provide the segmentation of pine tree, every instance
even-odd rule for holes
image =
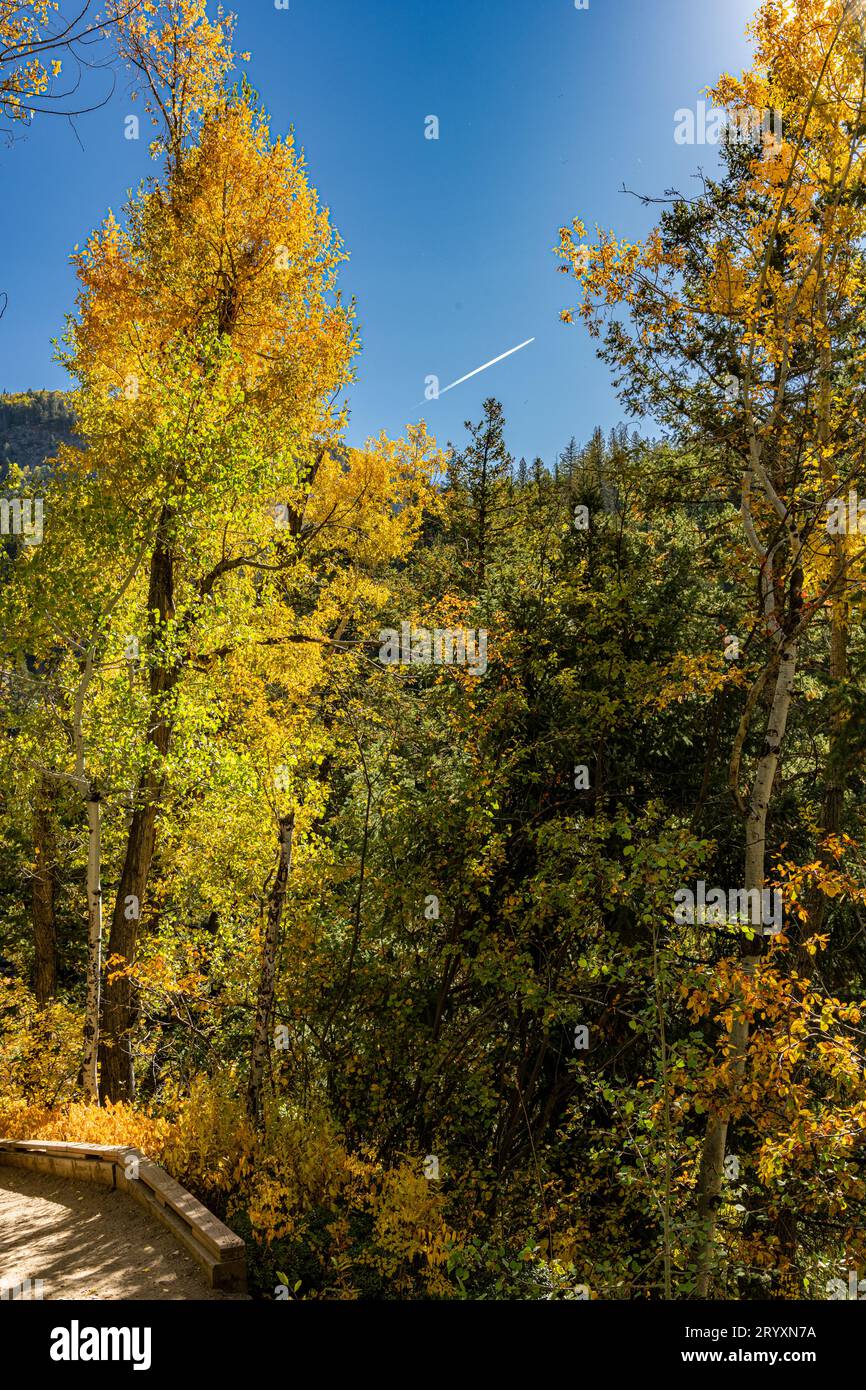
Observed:
[[[580,452],[573,434],[560,458],[560,475],[565,483],[572,484],[580,464]]]
[[[508,505],[507,491],[512,478],[513,458],[507,450],[504,437],[505,420],[501,403],[489,397],[483,404],[483,417],[477,424],[464,422],[471,441],[460,451],[452,449],[449,483],[455,511],[455,533],[464,541],[478,587],[482,587],[497,542],[505,530],[504,518]]]

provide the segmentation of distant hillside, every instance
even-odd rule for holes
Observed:
[[[75,432],[75,422],[68,393],[53,391],[29,391],[22,394],[0,394],[0,483],[6,478],[11,463],[28,470],[39,469],[46,459],[52,456],[59,442],[73,440]]]

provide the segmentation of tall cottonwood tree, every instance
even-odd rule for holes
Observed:
[[[70,365],[81,383],[80,412],[87,447],[79,453],[79,471],[104,475],[114,495],[152,521],[134,520],[126,545],[143,536],[146,574],[141,631],[146,684],[138,779],[111,923],[101,1045],[102,1090],[109,1100],[133,1095],[132,1036],[136,1013],[132,971],[159,823],[169,786],[177,719],[195,663],[225,657],[233,646],[216,638],[232,584],[247,604],[247,622],[270,624],[277,597],[294,623],[294,575],[307,567],[311,550],[326,557],[319,619],[303,609],[313,630],[286,635],[286,643],[324,640],[334,588],[361,583],[374,555],[387,555],[414,526],[431,461],[423,429],[395,445],[383,439],[362,450],[337,449],[342,416],[334,401],[349,377],[356,343],[352,319],[334,287],[343,252],[291,139],[274,141],[250,88],[227,92],[230,29],[224,20],[211,27],[198,4],[177,4],[151,43],[143,18],[128,29],[123,49],[141,72],[167,155],[164,181],[147,185],[131,205],[123,228],[110,216],[77,260],[82,283],[79,318],[70,328]],[[281,578],[266,609],[261,589],[268,576]],[[281,640],[272,628],[264,640],[276,646]]]
[[[330,296],[341,251],[290,140],[274,142],[250,94],[227,94],[223,83],[232,59],[228,23],[209,24],[201,5],[176,4],[164,18],[149,6],[121,29],[123,52],[137,64],[152,108],[163,122],[162,145],[167,151],[166,179],[141,191],[123,229],[110,217],[79,257],[80,316],[72,328],[70,363],[82,386],[88,468],[111,470],[113,489],[139,501],[155,518],[150,539],[143,649],[149,687],[143,758],[112,919],[108,951],[115,964],[133,961],[171,745],[173,712],[190,642],[203,606],[213,602],[223,577],[247,565],[275,563],[266,545],[245,549],[246,535],[232,536],[233,509],[257,496],[263,509],[281,484],[295,484],[302,453],[334,430],[327,403],[345,379],[354,344],[350,315]],[[101,1060],[105,1096],[113,1100],[132,1093],[130,1037],[135,1007],[127,969],[109,969],[105,992]],[[209,525],[224,527],[216,555],[180,556],[210,506]],[[121,461],[112,456],[119,433],[126,442]]]

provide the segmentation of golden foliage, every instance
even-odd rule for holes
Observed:
[[[51,77],[60,74],[60,60],[53,61],[50,73],[37,54],[49,28],[51,19],[58,8],[56,0],[32,0],[27,4],[21,4],[14,0],[0,0],[0,50],[3,56],[3,72],[0,78],[0,108],[13,120],[28,120],[34,100],[45,95],[49,89]]]

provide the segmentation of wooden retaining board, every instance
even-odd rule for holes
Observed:
[[[244,1295],[246,1288],[245,1243],[163,1169],[133,1147],[40,1140],[0,1140],[0,1163],[50,1172],[57,1176],[96,1182],[126,1191],[172,1233],[203,1269],[211,1286]],[[128,1176],[130,1170],[138,1176]]]

